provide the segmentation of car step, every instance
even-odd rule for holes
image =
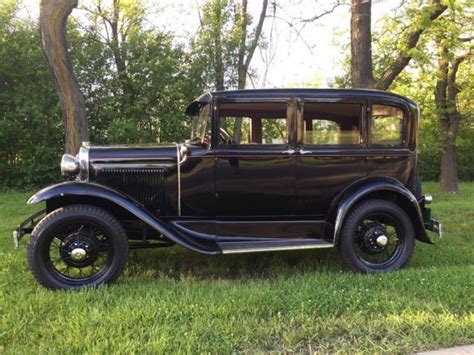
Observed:
[[[268,251],[289,250],[311,249],[322,248],[330,248],[334,246],[334,244],[322,239],[273,239],[266,241],[262,241],[230,242],[223,242],[219,244],[223,254],[239,253],[258,252]]]

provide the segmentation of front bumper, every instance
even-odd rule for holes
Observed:
[[[22,238],[25,234],[30,234],[35,226],[46,214],[46,210],[44,209],[30,216],[18,225],[18,226],[13,232],[13,240],[16,250],[19,246],[19,244]]]
[[[429,223],[425,223],[425,228],[437,234],[437,235],[440,239],[442,236],[442,225],[439,221],[432,219],[430,219]]]
[[[420,208],[421,206],[423,217],[423,222],[426,230],[432,231],[432,232],[436,233],[439,238],[443,237],[442,236],[442,226],[440,222],[436,220],[431,218],[431,209],[426,207],[426,204],[432,202],[426,202],[423,198]]]

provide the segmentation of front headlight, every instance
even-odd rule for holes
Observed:
[[[79,163],[76,158],[72,155],[68,154],[64,154],[62,157],[60,166],[62,175],[66,176],[70,176],[78,173],[80,169]]]

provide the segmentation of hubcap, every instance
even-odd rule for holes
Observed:
[[[362,262],[373,267],[382,268],[382,266],[390,264],[401,252],[404,240],[400,221],[390,213],[378,212],[366,214],[360,221],[357,227],[356,234],[353,240],[356,254]]]
[[[388,243],[388,239],[387,236],[383,235],[381,235],[377,237],[376,241],[377,245],[381,247],[385,247]]]
[[[71,259],[77,262],[82,261],[86,258],[87,254],[86,250],[82,248],[76,248],[71,251]]]
[[[72,280],[86,284],[91,280],[98,277],[110,267],[113,260],[113,247],[105,229],[99,223],[84,221],[79,219],[79,221],[66,224],[65,223],[58,225],[57,229],[52,232],[53,236],[49,246],[48,254],[51,269],[57,276]]]

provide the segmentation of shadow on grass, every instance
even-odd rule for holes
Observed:
[[[344,266],[336,248],[315,250],[271,252],[225,255],[206,255],[193,252],[178,246],[170,248],[149,250],[134,250],[130,252],[126,274],[130,277],[146,278],[191,279],[206,280],[227,279],[231,280],[270,279],[276,277],[287,277],[310,272],[321,272],[330,273],[351,272]],[[429,267],[443,267],[472,264],[468,255],[460,256],[458,250],[450,245],[453,241],[431,245],[417,242],[413,256],[408,269],[423,269]],[[451,257],[450,254],[456,254],[458,257]]]
[[[175,246],[175,247],[158,250],[131,251],[126,274],[131,277],[161,277],[171,279],[181,279],[186,278],[204,280],[226,279],[237,280],[255,279],[290,276],[299,273],[320,271],[338,272],[345,269],[336,249],[301,251],[290,251],[225,255],[203,255]]]

